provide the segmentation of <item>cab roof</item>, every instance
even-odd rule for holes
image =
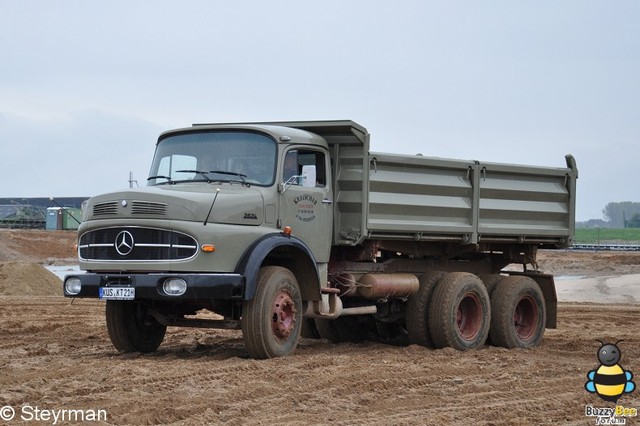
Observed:
[[[369,136],[367,129],[353,121],[349,120],[329,120],[327,121],[286,121],[264,122],[215,123],[199,123],[193,124],[193,128],[202,126],[213,127],[219,126],[223,127],[238,126],[274,126],[297,129],[313,133],[322,137],[331,145],[337,144],[342,145],[363,145],[367,144]]]

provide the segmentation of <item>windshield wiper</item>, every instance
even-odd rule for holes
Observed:
[[[195,170],[177,170],[176,173],[194,173],[199,174],[204,177],[207,182],[207,183],[211,183],[213,181],[208,177],[208,173],[210,173],[210,172]]]
[[[222,181],[217,179],[210,179],[209,174],[215,173],[225,175],[236,176],[240,178],[242,184],[248,187],[250,185],[245,179],[247,175],[239,173],[233,172],[216,170],[210,171],[204,171],[192,169],[187,169],[183,170],[178,170],[174,173],[193,173],[201,175],[205,179],[208,184],[215,181]],[[177,181],[171,181],[172,183]],[[231,180],[228,181],[231,182]]]
[[[247,175],[235,172],[223,171],[217,170],[213,170],[208,172],[209,173],[214,173],[226,175],[236,176],[240,178],[243,185],[247,186],[247,187],[251,185],[244,179],[248,176]]]
[[[171,177],[163,175],[157,175],[155,176],[151,176],[147,178],[147,181],[149,181],[153,179],[166,179],[167,181],[168,182],[158,183],[157,184],[157,185],[169,183],[169,184],[173,183],[173,179],[172,181]]]

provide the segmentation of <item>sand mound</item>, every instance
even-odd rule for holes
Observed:
[[[62,296],[62,285],[61,281],[56,275],[49,271],[40,264],[27,262],[7,262],[5,263],[0,263],[0,295],[9,296]]]
[[[538,252],[538,263],[542,271],[556,275],[600,275],[640,274],[640,252],[620,252],[608,251],[592,252],[586,251],[542,250]]]
[[[23,262],[40,262],[64,264],[72,264],[77,263],[77,259],[73,247],[78,234],[74,231],[18,230],[0,229],[0,262],[20,261]]]

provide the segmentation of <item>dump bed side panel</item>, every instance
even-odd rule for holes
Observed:
[[[573,236],[573,211],[575,203],[571,189],[575,180],[568,169],[558,169],[484,163],[480,165],[480,195],[478,229],[480,241],[521,239],[525,241],[532,239],[542,242],[548,240],[552,241]]]
[[[576,171],[570,168],[554,168],[488,163],[402,155],[371,153],[369,157],[369,201],[366,207],[366,227],[369,238],[390,239],[441,240],[464,243],[527,243],[542,244],[548,247],[563,247],[569,244],[574,233],[575,193]]]
[[[410,234],[429,234],[434,239],[450,239],[458,241],[470,241],[476,227],[476,217],[474,213],[473,162],[437,159],[418,156],[408,156],[372,153],[369,177],[369,200],[367,226],[369,231],[380,236],[392,237]]]

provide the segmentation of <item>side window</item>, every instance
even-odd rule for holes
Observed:
[[[298,150],[292,150],[287,152],[284,163],[283,170],[283,182],[287,183],[291,180],[293,180],[292,184],[297,185],[298,183],[298,179],[293,179],[294,176],[299,176],[298,157]]]
[[[326,187],[326,177],[325,154],[321,152],[306,150],[291,150],[286,154],[283,169],[283,181],[286,182],[293,178],[292,185],[299,185],[321,187]],[[297,176],[302,176],[304,171],[315,170],[315,184],[311,183],[303,184],[302,179],[293,177]]]

